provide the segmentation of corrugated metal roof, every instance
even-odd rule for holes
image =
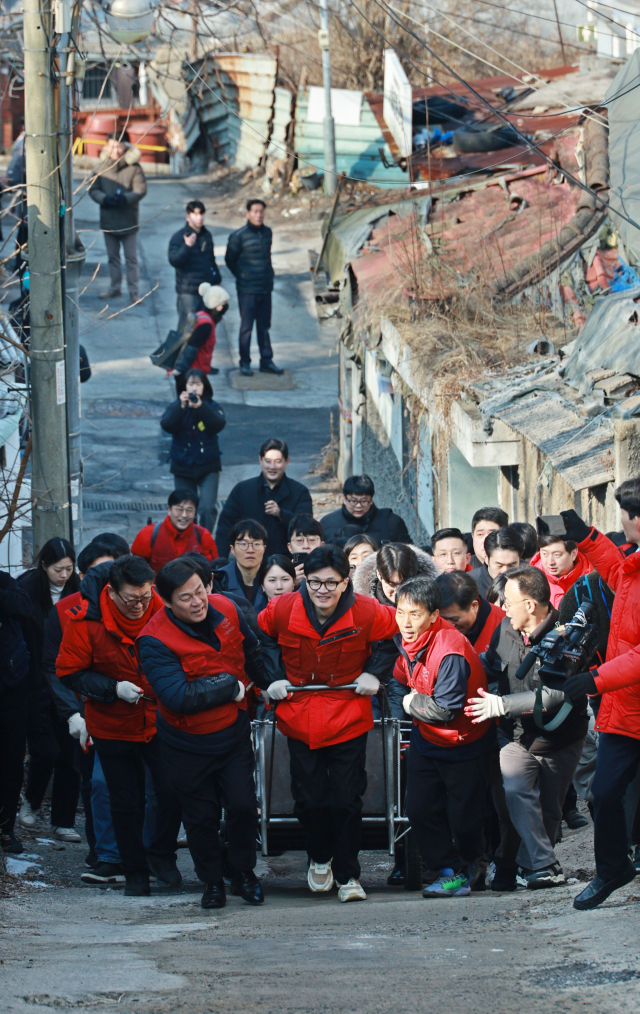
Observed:
[[[201,60],[194,62],[193,67],[185,64],[185,75],[190,82],[197,78],[201,79],[193,87],[191,94],[200,122],[219,161],[227,160],[238,168],[247,168],[257,165],[265,154],[271,127],[277,66],[276,58],[266,55],[223,53],[209,53]]]
[[[380,155],[380,148],[389,162],[393,161],[391,150],[368,102],[365,97],[362,106],[360,126],[335,126],[336,156],[337,173],[346,173],[348,177],[365,180],[383,187],[408,184],[407,174],[398,167],[385,168]],[[307,122],[308,90],[303,90],[298,94],[295,118],[295,150],[302,164],[310,164],[324,170],[323,124]]]

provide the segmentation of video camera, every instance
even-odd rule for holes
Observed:
[[[592,602],[585,601],[576,611],[571,621],[563,628],[557,628],[549,632],[540,643],[534,646],[519,667],[515,674],[517,679],[524,679],[537,660],[540,660],[539,672],[540,682],[536,694],[536,704],[534,708],[534,720],[540,728],[551,730],[558,727],[571,709],[572,703],[567,699],[554,719],[546,727],[542,722],[542,685],[554,690],[562,690],[564,681],[568,676],[588,670],[595,655],[599,637],[599,632],[595,622],[595,611]]]

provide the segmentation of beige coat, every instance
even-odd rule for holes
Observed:
[[[90,197],[100,205],[100,229],[122,237],[138,230],[138,209],[140,200],[146,195],[147,187],[144,173],[139,163],[141,153],[137,148],[127,145],[127,152],[116,162],[109,157],[104,157],[96,169],[89,190]],[[118,191],[124,194],[127,203],[120,207],[104,206],[105,198],[116,195]]]

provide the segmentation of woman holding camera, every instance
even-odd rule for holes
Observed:
[[[221,454],[218,441],[218,434],[226,424],[225,414],[221,406],[213,400],[213,392],[207,375],[200,369],[191,369],[177,379],[178,398],[166,410],[161,420],[161,428],[173,436],[170,455],[170,469],[175,478],[175,488],[188,488],[199,495],[199,523],[213,533],[217,516],[216,505],[221,464]]]

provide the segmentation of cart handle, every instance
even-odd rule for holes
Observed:
[[[358,686],[357,682],[345,685],[335,686],[316,684],[312,684],[301,686],[296,686],[289,684],[288,689],[287,687],[288,692],[325,691],[344,690],[355,690]]]

